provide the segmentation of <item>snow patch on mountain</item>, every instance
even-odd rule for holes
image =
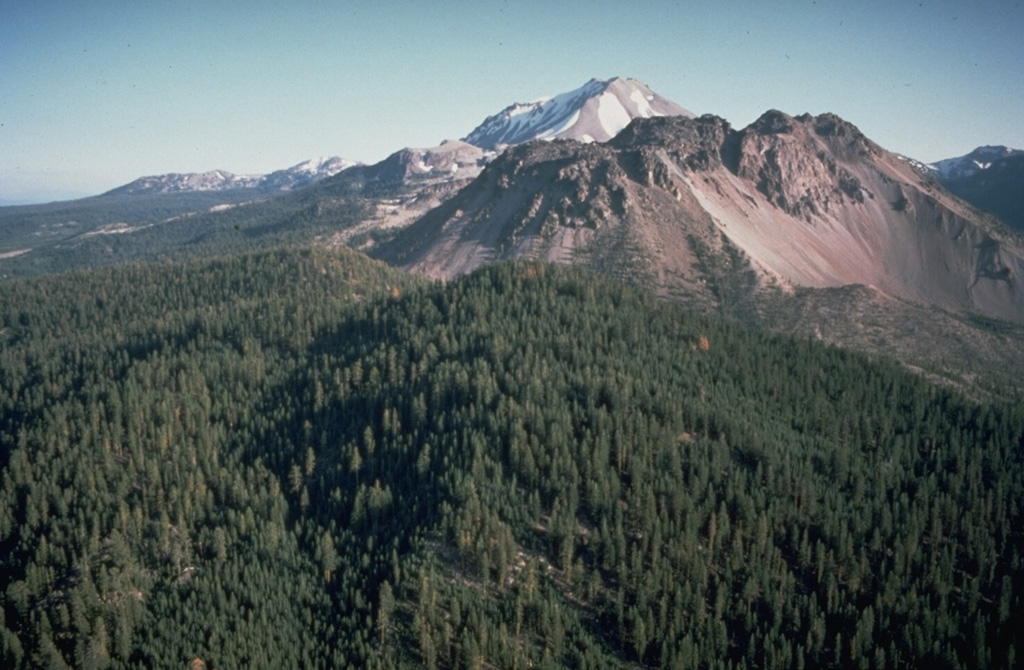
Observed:
[[[598,98],[598,117],[605,132],[613,137],[626,127],[632,119],[630,113],[613,93],[606,91]]]
[[[645,95],[639,90],[635,90],[630,94],[630,98],[635,104],[639,115],[644,118],[649,118],[658,115],[650,104],[650,100],[653,99],[653,95]]]

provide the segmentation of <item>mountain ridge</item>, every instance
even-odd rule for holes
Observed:
[[[215,170],[199,173],[169,173],[141,177],[129,183],[106,192],[101,196],[155,194],[160,193],[182,193],[247,189],[264,192],[295,190],[314,184],[359,163],[335,156],[313,158],[290,167],[265,174],[238,175],[224,170]]]

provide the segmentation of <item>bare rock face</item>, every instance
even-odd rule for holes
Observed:
[[[854,126],[832,114],[793,117],[771,110],[745,129],[736,130],[716,116],[637,119],[606,145],[561,141],[531,143],[511,149],[488,165],[477,180],[399,235],[376,255],[436,277],[454,277],[492,259],[525,257],[584,264],[653,287],[668,297],[700,302],[742,301],[771,285],[784,291],[802,287],[824,288],[860,284],[900,299],[1024,322],[1024,247],[995,223],[922,176],[905,161],[875,145]]]
[[[654,119],[640,123],[632,124],[608,145],[624,151],[644,149],[657,151],[679,166],[691,171],[707,171],[716,169],[724,165],[735,171],[735,133],[725,119],[711,115],[705,115],[696,119],[685,119],[677,117]]]
[[[835,205],[847,198],[854,202],[863,203],[865,195],[860,180],[837,162],[837,156],[850,154],[850,145],[858,143],[859,131],[834,116],[818,119],[807,117],[796,119],[777,111],[770,111],[763,115],[742,133],[740,141],[740,160],[736,174],[741,178],[754,182],[764,197],[790,215],[811,222],[813,217],[827,213]]]

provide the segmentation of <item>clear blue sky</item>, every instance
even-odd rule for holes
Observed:
[[[928,161],[964,154],[982,143],[1024,147],[1024,7],[1021,0],[936,1],[922,0],[662,1],[658,2],[463,0],[276,2],[137,2],[0,0],[0,199],[40,199],[99,193],[143,175],[223,169],[237,173],[263,173],[326,154],[372,163],[405,146],[423,147],[465,135],[487,116],[510,104],[577,88],[591,78],[634,77],[695,113],[715,113],[741,128],[772,107],[792,114],[836,112],[888,149]]]

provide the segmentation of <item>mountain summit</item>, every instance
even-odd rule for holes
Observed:
[[[619,134],[633,119],[666,116],[694,117],[693,113],[658,95],[642,82],[634,79],[615,78],[605,81],[594,78],[578,89],[552,97],[544,98],[528,103],[516,103],[489,117],[463,140],[488,151],[537,139],[567,138],[587,142],[604,142]]]

